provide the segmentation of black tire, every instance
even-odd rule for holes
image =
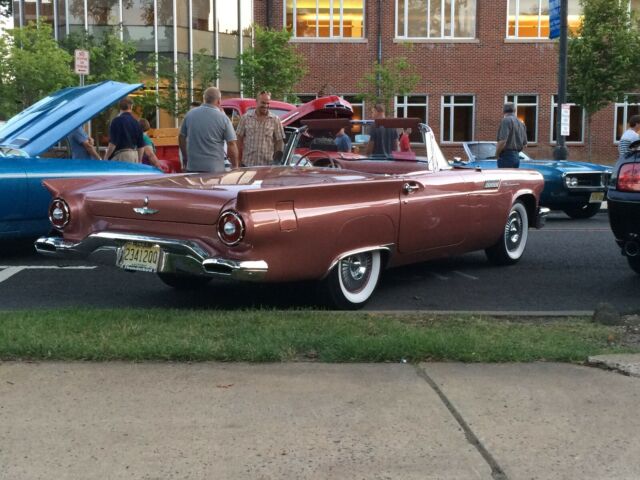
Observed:
[[[567,208],[563,210],[568,216],[574,219],[585,219],[590,218],[597,214],[601,207],[602,203],[589,203],[579,207]]]
[[[640,255],[636,255],[638,256],[631,257],[627,256],[627,260],[630,267],[633,271],[639,275],[640,275]]]
[[[210,282],[212,279],[211,277],[171,273],[159,273],[157,274],[161,281],[167,285],[178,290],[191,290],[201,288]]]
[[[528,227],[529,227],[527,210],[522,202],[516,201],[512,206],[507,219],[502,235],[494,245],[486,249],[485,252],[490,262],[496,265],[509,265],[517,263],[523,254],[525,250],[528,237]]]
[[[382,268],[380,251],[369,251],[348,256],[340,260],[334,267],[329,274],[320,284],[320,291],[327,305],[331,308],[346,310],[355,310],[363,307],[370,298],[376,288]]]

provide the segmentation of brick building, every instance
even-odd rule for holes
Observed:
[[[518,116],[526,123],[530,140],[528,153],[537,158],[551,158],[555,143],[554,96],[557,91],[557,42],[548,40],[548,0],[254,0],[254,22],[277,28],[286,27],[294,33],[293,41],[308,60],[309,74],[299,86],[299,95],[304,99],[318,92],[343,94],[349,100],[357,91],[357,83],[378,59],[406,56],[417,69],[421,78],[412,95],[396,99],[396,116],[420,116],[433,128],[447,156],[462,155],[460,142],[464,140],[490,140],[495,138],[503,103],[507,100],[516,103]],[[629,116],[640,111],[640,96],[628,95],[621,103],[607,107],[593,116],[591,130],[593,161],[608,163],[617,157],[617,142]],[[571,134],[567,139],[570,159],[585,159],[587,155],[586,125],[581,107],[573,106],[571,110]],[[569,26],[574,29],[580,18],[579,0],[569,0]],[[638,10],[640,0],[631,0],[630,8]],[[366,117],[368,106],[363,106]]]

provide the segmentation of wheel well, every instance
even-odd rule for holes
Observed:
[[[535,227],[537,212],[537,206],[536,201],[534,195],[530,194],[524,194],[516,198],[516,201],[520,201],[525,207],[527,212],[529,225],[531,227]]]

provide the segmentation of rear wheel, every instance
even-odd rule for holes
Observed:
[[[191,290],[201,288],[211,281],[211,277],[200,276],[184,274],[168,273],[157,273],[158,277],[167,285],[178,290]]]
[[[601,207],[601,203],[589,203],[578,207],[568,208],[563,210],[568,216],[574,219],[585,219],[590,218],[597,214]]]
[[[328,306],[339,309],[355,310],[362,307],[368,301],[376,287],[380,276],[381,268],[381,256],[379,251],[370,251],[350,255],[340,260],[325,279],[320,284],[321,292],[324,296]]]
[[[528,237],[528,215],[525,207],[520,201],[516,201],[512,206],[502,234],[498,241],[492,246],[486,249],[485,252],[490,262],[497,265],[507,265],[514,264],[519,261],[525,250]]]
[[[630,267],[633,271],[640,275],[640,256],[636,256],[632,257],[627,256],[627,260]]]

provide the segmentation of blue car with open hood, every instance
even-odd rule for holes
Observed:
[[[520,168],[531,169],[538,171],[543,175],[545,184],[540,199],[540,205],[550,209],[564,211],[570,218],[581,219],[590,218],[599,211],[604,200],[612,171],[612,167],[585,162],[562,160],[535,160],[520,151]],[[495,156],[496,142],[490,141],[463,142],[463,147],[467,158],[465,162],[457,158],[453,165],[486,169],[497,168],[497,161]]]
[[[160,170],[147,165],[89,159],[53,158],[48,156],[53,148],[65,139],[73,130],[87,122],[117,101],[143,86],[142,84],[128,84],[111,81],[107,81],[83,87],[66,88],[50,95],[18,114],[0,127],[0,240],[34,237],[48,233],[50,226],[48,211],[51,196],[42,184],[42,179],[70,177],[101,177],[119,175],[162,174]]]

